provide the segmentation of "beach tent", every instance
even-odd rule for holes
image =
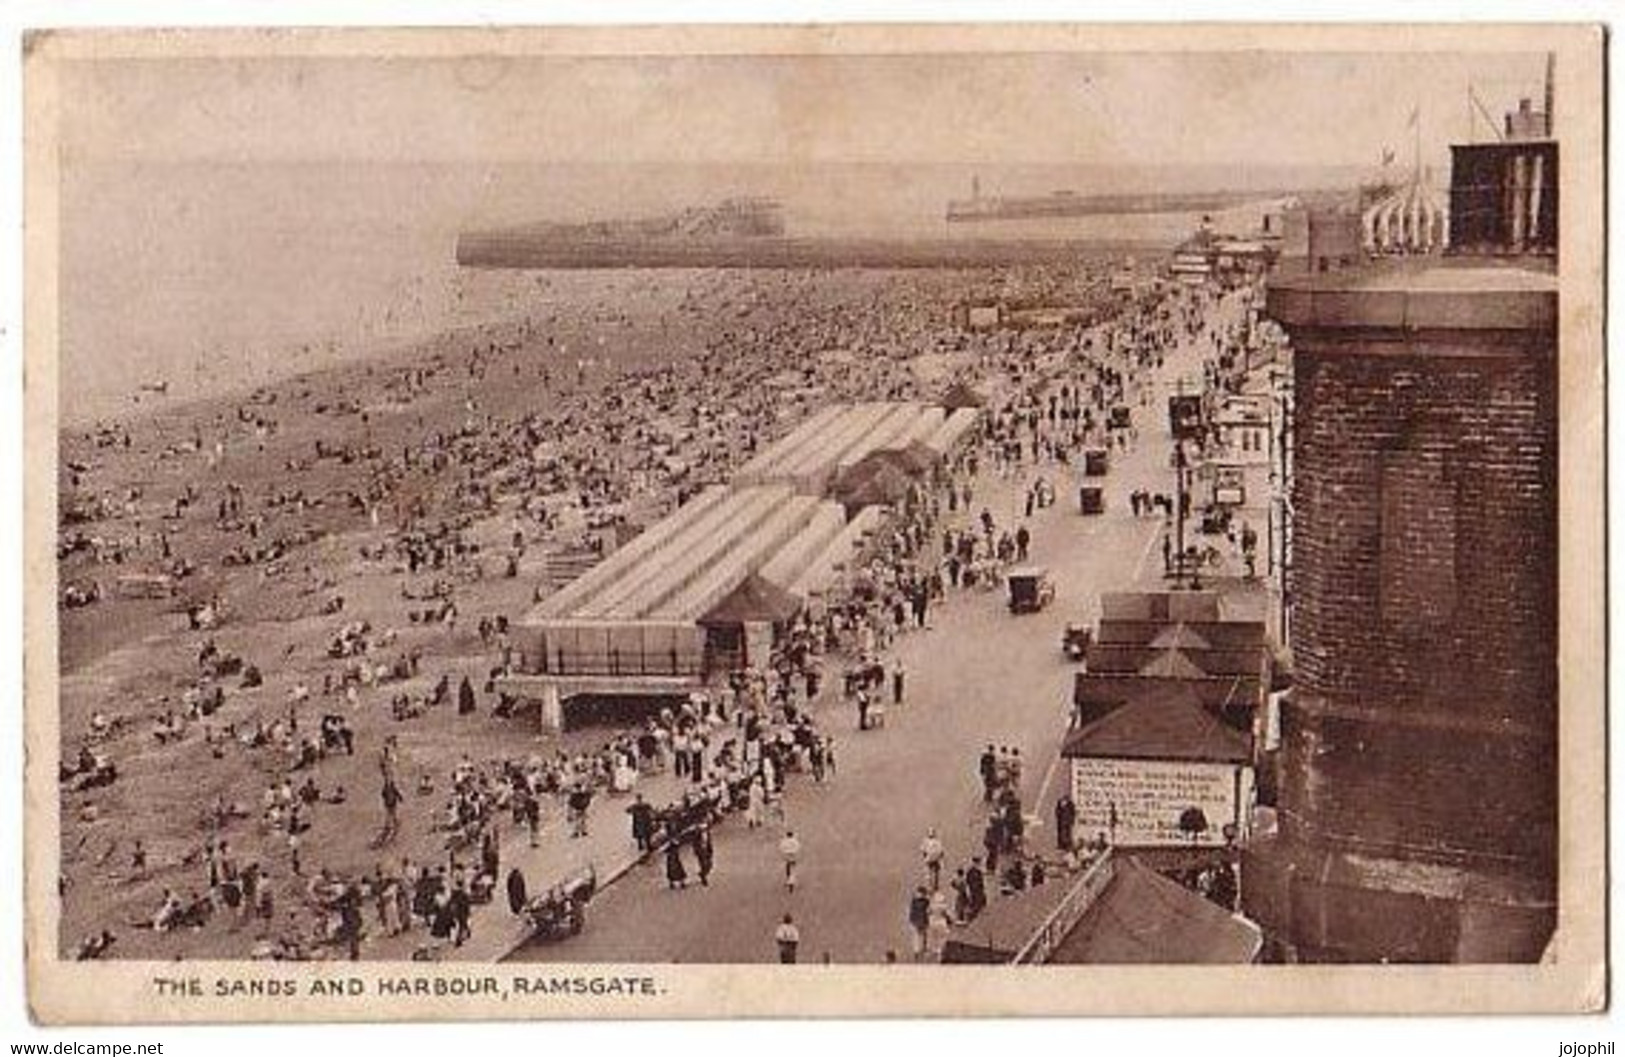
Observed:
[[[913,485],[913,477],[885,458],[870,458],[850,468],[836,479],[831,489],[831,497],[845,506],[850,515],[869,506],[897,505],[905,499]]]
[[[918,441],[904,447],[877,453],[888,461],[914,475],[923,476],[931,472],[941,461],[937,453]]]
[[[1244,765],[1251,761],[1252,748],[1249,735],[1224,724],[1182,688],[1149,687],[1140,695],[1073,730],[1064,741],[1060,755],[1069,759],[1085,757],[1119,760],[1147,760],[1226,763]]]
[[[781,624],[791,619],[801,609],[801,601],[793,594],[759,575],[753,573],[698,620],[699,624],[706,627],[766,623]]]
[[[1152,648],[1179,650],[1202,649],[1211,649],[1212,645],[1187,623],[1179,622],[1169,626],[1156,635],[1149,644]]]
[[[1258,927],[1126,855],[1117,858],[1115,876],[1102,895],[1052,953],[1052,964],[1190,964],[1239,965],[1257,962],[1262,948],[1262,935]]]
[[[941,401],[942,406],[951,411],[967,408],[978,409],[986,406],[986,398],[974,388],[962,381],[956,381],[945,392]]]
[[[1207,673],[1180,649],[1159,650],[1155,656],[1141,667],[1139,674],[1150,677],[1181,679],[1197,679],[1206,677]]]

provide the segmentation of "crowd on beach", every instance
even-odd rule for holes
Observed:
[[[579,839],[605,812],[630,813],[635,846],[659,857],[674,889],[711,875],[710,828],[733,816],[755,829],[779,817],[789,775],[827,782],[836,764],[827,701],[844,702],[865,732],[905,697],[905,673],[885,658],[894,637],[922,627],[952,592],[997,584],[1003,570],[1027,556],[1033,511],[1051,503],[1084,449],[1133,445],[1137,433],[1113,411],[1143,401],[1134,379],[1203,321],[1201,296],[1106,293],[1104,261],[1068,273],[1037,268],[1004,275],[681,274],[690,292],[642,319],[607,296],[566,341],[557,310],[446,337],[415,356],[293,381],[173,414],[103,425],[64,439],[60,561],[65,646],[85,675],[64,683],[62,784],[64,940],[82,957],[191,955],[357,956],[466,942],[476,910],[503,885],[504,840],[514,834],[536,846],[555,825]],[[766,668],[728,674],[703,694],[627,726],[576,732],[536,746],[533,720],[495,688],[516,661],[509,623],[545,590],[562,556],[601,554],[735,468],[823,404],[854,399],[935,399],[954,381],[985,399],[985,423],[974,444],[915,486],[836,598],[789,621]],[[1069,283],[1092,293],[1093,325],[977,332],[953,322],[952,306],[971,298],[1054,295]],[[582,356],[581,329],[612,342],[631,332],[690,343],[687,355]],[[994,511],[976,495],[987,474],[1022,482],[1023,509]],[[163,643],[149,671],[114,665],[132,634]],[[656,805],[644,791],[653,775],[683,780],[682,795]],[[957,886],[949,916],[962,921],[973,903]]]

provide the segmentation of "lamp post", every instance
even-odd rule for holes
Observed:
[[[1186,584],[1187,550],[1185,536],[1185,526],[1187,502],[1187,475],[1188,467],[1183,438],[1176,438],[1174,450],[1176,477],[1175,517],[1176,521],[1176,553],[1174,567],[1176,586],[1183,588]]]

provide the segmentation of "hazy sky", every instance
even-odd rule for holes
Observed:
[[[129,60],[74,62],[64,78],[63,141],[68,157],[281,160],[676,162],[960,162],[1227,165],[1248,164],[1371,165],[1387,145],[1410,157],[1410,109],[1420,110],[1424,156],[1442,164],[1446,145],[1468,135],[1468,81],[1496,118],[1522,94],[1540,98],[1543,55],[1226,53],[607,58]]]

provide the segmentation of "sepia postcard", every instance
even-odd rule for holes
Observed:
[[[1577,25],[963,25],[34,31],[24,42],[26,367],[26,953],[30,1011],[44,1023],[728,1017],[1591,1012],[1606,1007],[1602,28]]]

